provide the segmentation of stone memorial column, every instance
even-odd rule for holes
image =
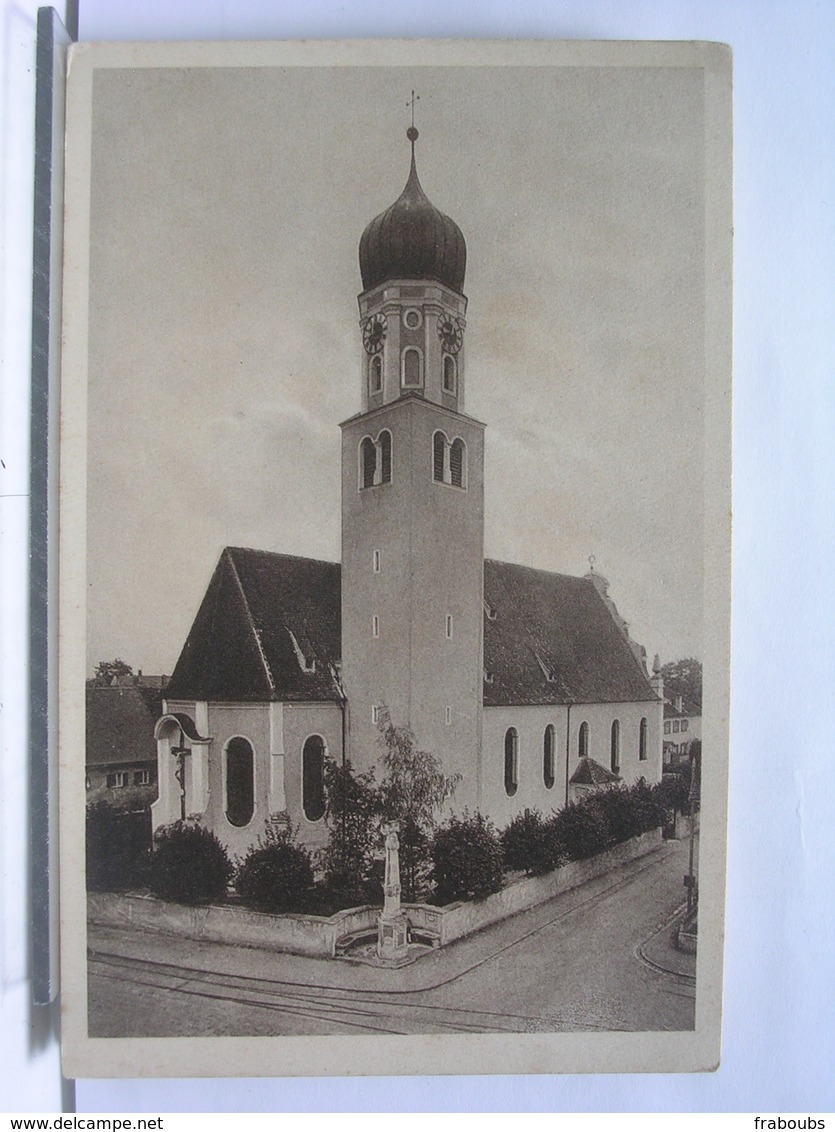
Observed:
[[[399,866],[399,841],[396,826],[390,825],[385,827],[385,851],[384,904],[382,912],[378,918],[378,931],[377,954],[380,959],[396,960],[405,958],[408,953],[408,920],[401,908],[401,890]]]

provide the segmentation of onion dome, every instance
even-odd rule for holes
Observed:
[[[387,280],[398,278],[436,280],[460,294],[463,290],[466,262],[466,247],[463,235],[457,224],[437,209],[425,195],[418,178],[414,154],[414,144],[419,132],[412,126],[407,133],[412,145],[411,169],[405,188],[394,204],[370,222],[360,238],[359,257],[363,288],[368,290]]]

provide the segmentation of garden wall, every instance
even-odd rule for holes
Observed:
[[[586,860],[568,863],[545,875],[517,880],[500,891],[478,901],[458,902],[439,908],[427,905],[406,906],[410,920],[417,926],[426,926],[438,932],[442,946],[523,910],[530,908],[581,885],[620,865],[639,858],[659,848],[662,843],[662,831],[658,829],[642,835]]]
[[[106,926],[163,932],[198,940],[327,958],[335,954],[337,941],[346,935],[375,927],[380,908],[374,905],[343,910],[330,917],[295,914],[270,915],[233,905],[184,906],[149,897],[114,893],[91,893],[88,897],[89,922]],[[403,906],[413,926],[434,932],[443,946],[594,879],[613,868],[646,855],[662,846],[661,829],[637,837],[592,858],[567,864],[543,876],[520,879],[480,901],[459,902],[443,907],[421,904]]]

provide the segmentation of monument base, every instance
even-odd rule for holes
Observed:
[[[380,959],[393,960],[400,960],[408,956],[408,919],[404,913],[399,913],[389,919],[382,914],[378,919],[377,955]]]

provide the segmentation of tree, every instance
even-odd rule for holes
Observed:
[[[384,750],[382,761],[384,776],[378,788],[379,810],[384,821],[397,824],[400,844],[401,882],[404,901],[411,902],[419,899],[428,882],[431,837],[442,807],[454,792],[461,778],[460,774],[445,777],[439,760],[429,752],[417,749],[414,735],[408,727],[393,725],[388,712],[383,712],[379,724],[380,740]]]
[[[343,907],[365,903],[380,893],[374,891],[372,877],[374,853],[379,841],[379,799],[373,770],[363,773],[355,773],[349,760],[341,765],[330,759],[325,759],[326,821],[329,831],[329,841],[323,853],[325,884]]]
[[[689,657],[665,664],[661,670],[664,682],[665,695],[668,699],[676,695],[681,695],[686,703],[701,706],[702,700],[702,665],[699,660]]]
[[[97,685],[104,686],[108,686],[112,683],[114,678],[133,675],[133,670],[131,666],[119,658],[109,661],[102,661],[97,664],[94,670],[94,678]]]

